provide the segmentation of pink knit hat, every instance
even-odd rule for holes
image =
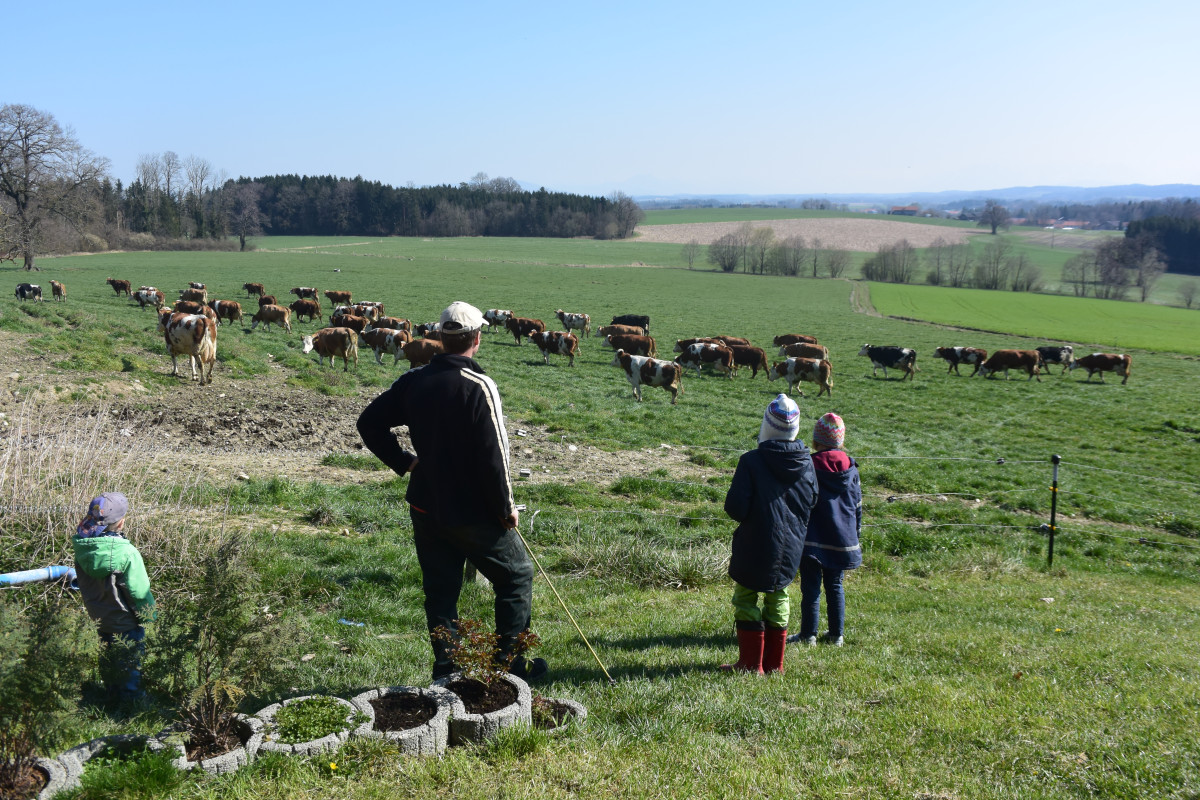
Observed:
[[[832,411],[823,415],[815,424],[812,441],[814,448],[827,449],[841,449],[843,445],[845,436],[845,426],[841,417]]]

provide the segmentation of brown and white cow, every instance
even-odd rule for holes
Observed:
[[[693,338],[681,339],[676,341],[674,348],[674,353],[683,353],[689,347],[694,344],[713,344],[722,345],[725,343],[719,339],[708,337],[691,337]]]
[[[260,308],[267,305],[279,305],[279,304],[275,295],[267,294],[259,295],[257,303]]]
[[[348,360],[352,358],[357,368],[358,360],[358,352],[357,333],[349,328],[341,327],[329,327],[317,331],[313,334],[304,336],[302,342],[302,352],[306,354],[315,350],[318,357],[318,363],[323,365],[325,357],[329,358],[330,366],[333,367],[335,357],[343,357],[344,371],[348,371]]]
[[[768,373],[768,380],[773,381],[779,378],[784,378],[788,385],[788,394],[800,381],[810,381],[820,386],[817,398],[826,393],[832,396],[832,368],[829,360],[824,360],[801,358],[788,358],[783,362],[778,362],[773,365]],[[798,395],[804,396],[803,390]]]
[[[752,370],[752,378],[756,377],[757,373],[760,369],[766,372],[770,369],[764,349],[751,346],[729,345],[729,349],[733,352],[734,369],[735,373],[740,366],[750,366]]]
[[[198,302],[202,304],[207,303],[207,291],[203,289],[188,288],[179,292],[179,300]]]
[[[352,301],[352,292],[348,291],[330,290],[324,291],[324,296],[329,300],[331,304],[338,305],[338,304],[349,305]]]
[[[735,345],[745,347],[752,346],[750,340],[742,337],[725,336],[719,335],[712,338],[722,342],[727,346],[731,346]]]
[[[1122,385],[1126,384],[1130,375],[1131,367],[1131,356],[1124,354],[1092,353],[1071,362],[1070,369],[1082,368],[1088,371],[1087,381],[1090,381],[1093,374],[1100,373],[1100,382],[1104,383],[1103,372],[1113,372],[1118,375],[1123,375]]]
[[[367,318],[373,325],[379,318],[383,316],[381,303],[363,302],[359,302],[351,305],[351,310],[355,315]]]
[[[243,320],[243,313],[240,303],[235,301],[215,299],[208,302],[208,306],[216,313],[219,322],[222,318],[232,323]]]
[[[414,335],[423,338],[428,338],[440,340],[441,322],[429,322],[415,325],[413,328]]]
[[[788,357],[810,358],[820,360],[828,360],[829,356],[828,348],[823,345],[801,342],[780,346],[778,355]]]
[[[579,330],[584,332],[585,336],[590,337],[591,333],[591,322],[590,315],[583,313],[571,313],[565,312],[561,309],[556,309],[555,314],[563,326],[565,331]]]
[[[671,405],[676,405],[679,394],[683,392],[682,379],[684,368],[680,365],[670,361],[664,361],[645,356],[632,355],[618,348],[610,365],[622,368],[633,389],[634,395],[638,402],[642,401],[641,387],[645,385],[652,386],[660,386],[672,395]]]
[[[1065,373],[1069,369],[1073,359],[1073,346],[1069,345],[1061,345],[1057,346],[1041,346],[1035,347],[1041,358],[1043,370],[1046,370],[1049,363],[1057,363],[1062,365],[1062,369],[1060,375]]]
[[[624,350],[629,354],[653,357],[657,353],[655,340],[651,336],[625,334],[621,335],[613,334],[606,336],[600,346],[618,350]]]
[[[52,296],[54,300],[63,300],[66,296],[66,290],[65,285],[60,282],[55,280],[51,280],[50,283],[52,291]]]
[[[517,345],[522,344],[523,340],[528,337],[532,333],[545,331],[546,327],[544,322],[539,319],[517,317],[513,317],[505,321],[506,329],[513,334]]]
[[[819,343],[817,338],[809,335],[797,334],[792,333],[778,335],[774,337],[773,342],[774,346],[779,347],[800,342],[814,344]]]
[[[627,325],[641,327],[645,335],[649,335],[649,331],[650,319],[648,315],[628,314],[614,316],[610,322],[610,325]]]
[[[289,292],[301,298],[319,299],[320,293],[317,287],[293,287]]]
[[[1041,360],[1036,350],[1022,350],[1004,349],[995,351],[977,370],[979,376],[987,377],[1000,371],[1004,372],[1006,381],[1009,379],[1009,370],[1014,369],[1025,371],[1029,376],[1027,380],[1036,378],[1040,383],[1039,375]]]
[[[189,282],[189,288],[199,290],[206,290],[206,284],[199,282],[191,281],[193,282]]]
[[[444,352],[443,344],[439,341],[424,339],[417,339],[403,345],[402,349],[405,357],[409,362],[410,368],[420,367],[429,363],[435,355]]]
[[[545,363],[549,365],[549,356],[552,354],[568,356],[569,360],[569,366],[573,367],[579,339],[572,333],[558,331],[530,332],[529,337],[542,353]]]
[[[216,313],[211,307],[192,301],[186,301],[180,300],[175,303],[172,309],[174,313],[196,314],[205,316],[214,322],[220,322]]]
[[[698,343],[691,345],[674,360],[685,368],[695,367],[698,378],[701,374],[701,366],[705,364],[712,366],[717,372],[724,374],[726,378],[732,379],[734,368],[734,357],[731,349],[722,345]]]
[[[301,316],[308,316],[310,322],[316,319],[323,319],[319,302],[315,300],[307,298],[303,298],[290,303],[289,308],[296,317],[299,323]]]
[[[974,376],[988,358],[988,352],[984,349],[968,347],[936,347],[934,356],[943,359],[949,364],[947,375],[951,371],[961,375],[958,368],[960,364],[974,365],[974,369],[970,377]]]
[[[374,327],[401,330],[410,333],[412,332],[412,323],[408,320],[400,318],[388,316],[384,316],[376,320]]]
[[[600,337],[605,337],[611,335],[633,335],[646,336],[646,329],[642,327],[633,325],[627,325],[615,324],[599,327],[596,331],[596,335]]]
[[[129,297],[131,294],[131,286],[130,281],[110,278],[106,278],[106,283],[112,287],[118,296],[123,292]]]
[[[364,331],[361,335],[363,342],[373,350],[377,363],[382,365],[382,353],[392,354],[394,358],[393,365],[397,363],[403,354],[403,346],[411,341],[410,333],[399,329],[379,327]]]
[[[199,367],[199,382],[201,386],[211,382],[216,358],[216,323],[202,314],[186,314],[165,310],[159,313],[159,332],[163,334],[166,347],[172,361],[172,375],[178,375],[177,360],[179,354],[188,356],[192,371],[192,380],[197,380],[197,367]],[[205,370],[207,364],[207,377]]]
[[[243,287],[246,292],[248,297],[253,296],[261,296],[266,293],[264,285],[260,283],[248,283],[243,284]]]
[[[910,348],[895,346],[874,346],[866,343],[860,350],[859,355],[869,358],[873,366],[873,377],[877,376],[878,369],[882,368],[886,380],[888,368],[903,370],[905,374],[901,381],[914,377],[917,368],[915,363],[917,356],[916,351]]]
[[[360,334],[365,330],[371,326],[370,321],[365,317],[353,314],[341,314],[330,317],[330,325],[349,328]]]
[[[288,333],[292,332],[290,320],[291,312],[289,308],[277,305],[269,304],[260,307],[258,312],[253,316],[251,329],[255,330],[260,322],[264,324],[267,330],[273,324],[281,325]]]
[[[151,287],[145,287],[133,293],[132,297],[139,305],[143,310],[148,306],[152,306],[157,310],[161,310],[165,304],[165,296],[161,291]],[[190,311],[185,313],[199,313],[198,309],[197,311]]]
[[[484,320],[488,323],[489,328],[498,327],[503,327],[508,320],[515,316],[513,311],[505,309],[489,309],[483,313]]]

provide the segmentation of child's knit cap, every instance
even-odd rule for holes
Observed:
[[[799,408],[787,395],[780,393],[771,402],[766,409],[758,438],[759,442],[770,440],[779,440],[794,441],[799,433]]]
[[[845,436],[845,426],[841,417],[832,411],[823,415],[815,424],[812,440],[814,448],[825,449],[841,449],[843,445]]]

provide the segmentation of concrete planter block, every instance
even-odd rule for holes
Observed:
[[[73,788],[79,785],[79,781],[87,765],[93,758],[110,753],[127,754],[140,749],[146,749],[156,753],[165,747],[155,740],[140,734],[118,734],[98,738],[79,745],[61,754],[57,759],[67,771],[67,788]]]
[[[588,714],[586,707],[576,701],[565,698],[547,698],[551,703],[567,708],[569,716],[562,724],[554,728],[543,729],[547,735],[554,737],[562,735],[573,728],[583,726],[586,722]]]
[[[78,777],[74,778],[75,783],[71,784],[66,766],[58,759],[49,759],[38,757],[36,766],[46,777],[45,787],[37,795],[37,800],[48,800],[58,793],[78,785]]]
[[[426,688],[406,686],[394,686],[367,691],[354,697],[351,702],[361,712],[371,717],[369,721],[362,724],[352,734],[357,737],[383,739],[396,745],[402,755],[440,755],[445,749],[449,740],[450,719],[466,713],[461,701],[453,692],[437,686]],[[428,698],[437,704],[437,714],[431,719],[422,725],[412,729],[400,731],[381,731],[374,728],[374,709],[370,701],[383,697],[397,694],[415,695]]]
[[[499,731],[505,728],[521,725],[531,725],[531,713],[532,693],[527,683],[518,677],[506,674],[501,677],[517,689],[517,700],[507,707],[484,714],[475,714],[464,711],[461,715],[452,716],[450,723],[450,745],[458,745],[473,743],[482,743],[496,736]],[[464,677],[459,672],[434,681],[434,686],[445,688],[451,683]]]
[[[269,706],[261,710],[255,715],[265,726],[263,738],[258,752],[275,752],[290,755],[315,755],[320,753],[336,751],[349,737],[355,726],[353,719],[359,710],[347,700],[335,697],[329,698],[346,707],[346,713],[342,729],[316,740],[298,743],[284,743],[278,741],[277,734],[273,729],[275,716],[282,707],[306,700],[327,697],[318,695],[309,695],[290,699]]]
[[[237,733],[242,745],[228,752],[209,758],[192,761],[187,758],[185,735],[176,725],[165,729],[152,739],[171,751],[176,756],[173,763],[177,768],[184,771],[198,768],[209,774],[224,774],[233,772],[253,761],[257,754],[264,737],[264,724],[260,718],[238,714],[237,719]]]

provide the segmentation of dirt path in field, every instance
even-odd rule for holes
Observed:
[[[826,248],[866,252],[875,252],[882,246],[906,240],[917,248],[931,247],[939,238],[950,244],[961,243],[982,232],[953,227],[906,222],[890,219],[863,217],[750,221],[753,228],[771,228],[777,240],[799,235],[810,245],[817,243]],[[705,246],[726,234],[735,233],[746,222],[721,222],[717,223],[694,223],[648,226],[640,226],[636,229],[637,241],[685,244],[694,240]]]

